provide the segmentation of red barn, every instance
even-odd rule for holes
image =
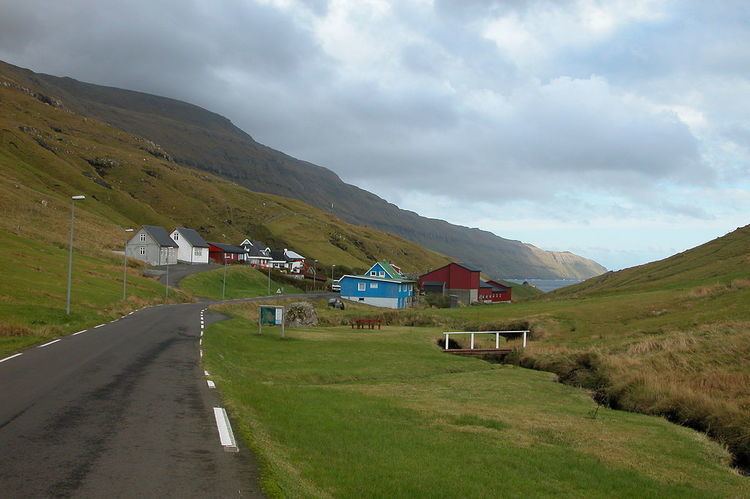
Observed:
[[[245,252],[244,248],[227,244],[215,242],[208,242],[209,250],[209,257],[211,261],[221,264],[228,263],[226,264],[239,263],[245,259],[246,252]]]
[[[459,301],[466,304],[477,302],[479,300],[480,280],[480,270],[469,265],[460,263],[452,263],[427,273],[419,277],[418,281],[420,289],[426,292],[437,289],[442,289],[443,294],[457,296]]]
[[[511,301],[512,288],[509,286],[493,280],[481,281],[479,292],[479,300],[486,303],[509,302]]]

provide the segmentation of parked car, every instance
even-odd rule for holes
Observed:
[[[341,291],[340,280],[338,279],[334,280],[333,279],[331,286],[331,290],[334,292],[339,292]]]

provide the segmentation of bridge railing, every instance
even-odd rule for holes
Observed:
[[[470,349],[474,351],[475,343],[475,335],[495,335],[495,349],[500,349],[500,336],[509,337],[522,337],[522,348],[526,348],[529,330],[511,330],[509,331],[461,331],[445,332],[443,333],[445,337],[444,350],[446,351],[450,350],[449,339],[451,335],[470,335]]]

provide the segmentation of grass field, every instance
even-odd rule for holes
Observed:
[[[256,269],[246,266],[231,265],[226,267],[226,284],[224,284],[224,268],[193,274],[183,279],[180,283],[180,287],[196,296],[214,299],[222,299],[222,290],[226,299],[230,299],[263,296],[268,294],[268,275]],[[281,282],[271,279],[271,293],[275,293],[280,288],[283,294],[301,293],[303,290],[286,282]]]
[[[594,416],[595,404],[587,392],[555,382],[553,374],[446,355],[434,344],[443,329],[394,326],[375,332],[353,331],[343,326],[288,331],[288,340],[281,340],[273,329],[261,337],[250,333],[255,306],[222,307],[238,314],[234,319],[214,324],[207,328],[205,365],[218,385],[235,420],[236,429],[262,459],[264,488],[272,496],[343,497],[426,497],[541,496],[738,497],[750,494],[750,483],[729,468],[730,456],[721,446],[698,433],[658,418],[603,408]]]

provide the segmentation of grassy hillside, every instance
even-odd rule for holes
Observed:
[[[256,142],[247,134],[233,125],[228,119],[194,105],[158,96],[84,83],[71,79],[39,74],[0,62],[0,75],[43,94],[61,99],[64,104],[77,112],[161,144],[178,164],[189,166],[227,178],[254,191],[271,193],[301,200],[355,224],[369,226],[398,235],[427,248],[480,267],[488,274],[497,278],[584,278],[599,274],[606,270],[595,262],[569,253],[547,252],[521,242],[502,238],[489,232],[455,225],[439,220],[422,217],[411,211],[403,210],[371,193],[345,183],[332,171],[294,158]]]
[[[346,326],[288,330],[285,342],[269,327],[262,336],[247,333],[254,323],[257,306],[236,305],[220,309],[235,314],[235,319],[211,325],[205,335],[205,364],[225,398],[239,434],[257,451],[264,468],[264,487],[271,496],[364,497],[452,497],[529,496],[626,497],[744,496],[750,493],[750,483],[727,468],[730,457],[721,446],[694,432],[657,418],[606,409],[598,409],[586,392],[556,383],[550,374],[447,355],[434,344],[443,329],[390,326],[381,331],[353,331]],[[338,311],[324,310],[329,322]],[[359,306],[356,312],[361,315],[368,307]]]
[[[195,274],[188,276],[181,281],[180,287],[194,295],[214,299],[230,299],[263,296],[268,294],[268,275],[258,270],[244,266],[230,266],[225,269],[219,269]],[[305,292],[299,287],[293,286],[286,282],[281,282],[271,279],[271,293],[275,293],[280,288],[284,294],[299,293]]]

